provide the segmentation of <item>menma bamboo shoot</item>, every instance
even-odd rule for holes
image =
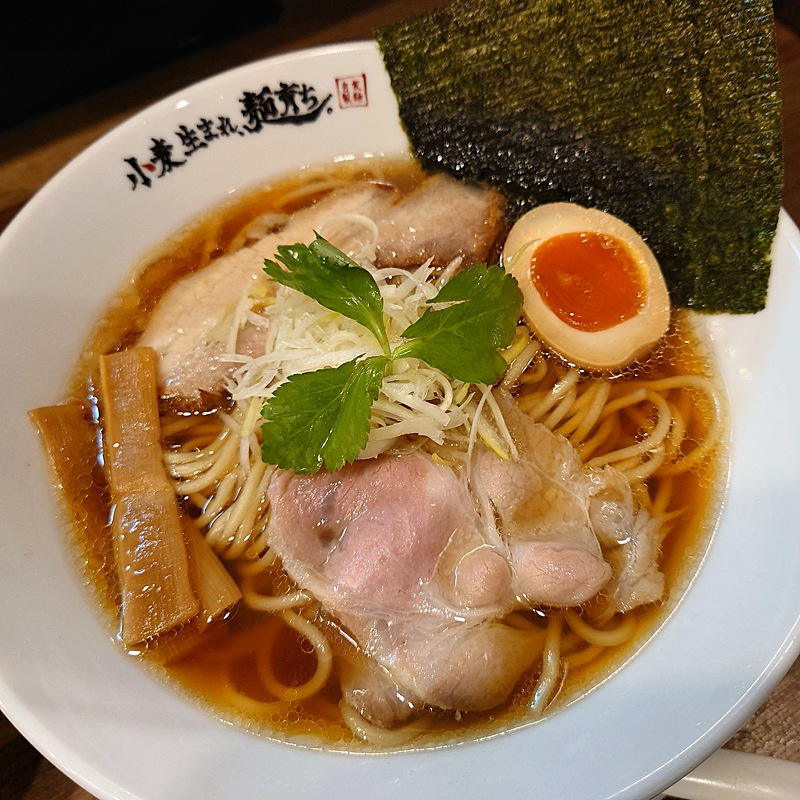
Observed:
[[[134,348],[100,357],[100,395],[105,434],[105,457],[113,505],[113,530],[122,601],[121,637],[127,646],[135,645],[188,622],[199,611],[199,602],[192,588],[185,537],[177,500],[163,464],[157,388],[155,354],[150,348]]]

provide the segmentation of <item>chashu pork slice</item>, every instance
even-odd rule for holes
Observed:
[[[324,470],[309,477],[278,469],[268,489],[271,514],[266,536],[292,580],[315,597],[358,645],[363,657],[349,659],[342,673],[345,699],[373,723],[389,727],[423,705],[458,711],[488,710],[504,701],[538,654],[530,631],[511,627],[504,621],[510,610],[580,605],[603,591],[620,611],[660,599],[656,549],[644,534],[658,529],[645,510],[635,510],[630,486],[622,474],[610,468],[595,470],[584,467],[571,443],[521,412],[510,396],[500,393],[500,405],[520,451],[517,458],[505,459],[480,444],[476,449],[467,482],[454,470],[421,453],[399,457],[386,455],[355,462],[332,474]]]
[[[392,207],[386,215],[378,221],[378,243],[376,251],[376,263],[382,267],[409,268],[423,263],[430,259],[435,266],[444,267],[459,257],[463,268],[496,259],[494,249],[504,228],[505,200],[496,190],[459,181],[442,172],[426,178],[418,187]]]
[[[173,406],[182,409],[203,409],[218,405],[224,396],[226,380],[238,365],[221,357],[229,351],[234,311],[242,296],[258,283],[266,283],[263,265],[264,259],[274,259],[278,245],[310,242],[326,221],[351,214],[381,217],[397,197],[395,191],[378,183],[361,182],[326,195],[313,204],[292,214],[281,229],[271,233],[249,246],[214,260],[202,269],[176,282],[161,299],[140,338],[139,345],[153,348],[158,355],[160,392]],[[236,353],[256,355],[264,351],[265,329],[246,324],[233,338]],[[333,230],[329,238],[338,247],[347,251],[350,245],[350,238],[341,226],[342,235]]]
[[[274,259],[278,244],[310,243],[316,231],[350,255],[374,256],[379,267],[415,268],[429,259],[442,267],[459,258],[463,266],[487,261],[503,225],[503,200],[497,191],[470,185],[443,174],[429,177],[399,202],[396,190],[385,184],[365,181],[334,191],[290,216],[284,226],[241,250],[219,258],[173,285],[160,301],[140,339],[140,345],[153,348],[158,355],[161,394],[177,409],[202,409],[216,407],[224,397],[226,381],[238,365],[222,357],[229,352],[255,357],[263,352],[266,330],[247,323],[231,334],[237,303],[256,283],[265,282],[263,259]],[[372,223],[377,231],[377,241],[368,243]]]
[[[594,490],[589,509],[592,523],[615,575],[607,590],[610,600],[616,610],[625,612],[642,605],[662,601],[665,594],[665,577],[659,567],[661,528],[659,520],[643,509],[637,509],[628,481],[622,473],[608,465],[593,473]]]
[[[627,477],[609,465],[599,469],[582,466],[575,448],[563,437],[525,415],[506,393],[498,394],[501,410],[521,454],[517,460],[502,460],[486,449],[478,450],[471,475],[471,486],[483,510],[490,536],[501,536],[507,545],[514,576],[514,591],[533,605],[578,606],[602,590],[616,611],[627,611],[644,604],[661,601],[664,591],[664,577],[659,568],[660,523],[644,509],[637,507]]]
[[[402,457],[383,456],[350,464],[334,474],[323,471],[309,477],[278,470],[269,487],[271,512],[268,539],[295,583],[312,593],[356,642],[366,658],[345,684],[345,697],[374,724],[389,726],[423,704],[445,709],[480,710],[491,708],[505,700],[538,654],[529,631],[515,629],[501,621],[514,605],[510,571],[504,557],[486,543],[466,488],[454,471],[421,454]]]
[[[557,435],[519,410],[512,399],[501,399],[504,417],[517,443],[519,455],[518,459],[502,459],[487,448],[477,449],[471,476],[472,489],[484,513],[490,538],[500,537],[506,544],[514,575],[514,592],[531,606],[544,605],[564,607],[580,605],[596,595],[611,577],[611,568],[604,558],[589,512],[591,495],[596,488],[589,474],[584,471],[574,447],[563,437]]]
[[[271,517],[267,536],[290,576],[319,600],[326,612],[336,618],[367,657],[350,661],[344,676],[345,698],[373,723],[388,726],[407,717],[415,706],[426,705],[461,711],[487,710],[504,701],[535,658],[529,632],[512,628],[503,621],[510,610],[578,605],[602,591],[612,576],[592,525],[591,504],[601,487],[596,476],[582,468],[570,443],[523,415],[516,419],[513,405],[507,412],[522,453],[517,460],[504,460],[487,448],[479,447],[471,472],[471,491],[455,471],[420,453],[402,457],[383,456],[350,464],[334,474],[323,471],[309,477],[278,471],[270,486]],[[616,535],[622,535],[623,516],[616,511],[618,485],[605,498],[604,513],[617,522]]]

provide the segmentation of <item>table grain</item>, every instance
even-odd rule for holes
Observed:
[[[0,132],[0,232],[49,178],[91,143],[136,112],[187,85],[227,69],[292,50],[324,44],[370,38],[376,28],[446,4],[448,0],[351,0],[346,4],[320,0],[288,0],[278,21],[197,53],[8,130]],[[785,181],[782,205],[793,219],[800,221],[800,24],[800,14],[794,1],[776,3],[776,28],[783,106]],[[93,796],[65,776],[36,751],[0,713],[0,800],[90,800]],[[757,753],[800,762],[800,662],[795,663],[761,708],[725,746],[738,751]]]

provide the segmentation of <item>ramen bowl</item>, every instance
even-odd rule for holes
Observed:
[[[115,641],[88,585],[60,510],[28,410],[62,400],[82,348],[109,300],[144,257],[199,216],[258,185],[310,165],[361,157],[402,156],[410,151],[387,75],[374,42],[355,42],[257,62],[189,87],[126,121],[72,161],[21,211],[0,239],[2,282],[4,473],[0,597],[0,707],[26,738],[72,779],[103,800],[306,798],[369,796],[396,798],[484,797],[488,793],[580,800],[649,798],[671,785],[720,747],[756,710],[799,653],[800,561],[793,514],[800,503],[800,426],[795,408],[800,385],[795,366],[800,360],[800,234],[785,213],[780,217],[767,310],[749,317],[713,316],[697,321],[710,340],[730,405],[730,463],[719,522],[683,596],[642,648],[588,693],[534,723],[458,745],[390,753],[358,754],[287,744],[228,722],[127,655]],[[296,101],[279,114],[257,101],[263,88],[282,83],[299,87]]]

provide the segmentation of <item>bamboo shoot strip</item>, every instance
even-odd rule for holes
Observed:
[[[198,630],[203,630],[212,622],[222,617],[236,605],[242,596],[240,589],[217,555],[212,549],[188,514],[182,512],[181,517],[186,540],[191,581],[200,606],[196,626]]]
[[[198,613],[199,603],[192,589],[185,539],[177,500],[163,465],[157,391],[155,354],[150,348],[133,348],[100,357],[100,390],[105,432],[105,456],[113,505],[113,527],[116,559],[122,599],[121,638],[127,646],[138,644],[187,622]]]
[[[29,417],[38,430],[47,455],[56,488],[64,503],[63,511],[73,526],[84,556],[87,570],[94,574],[103,576],[103,583],[97,582],[104,600],[116,608],[118,591],[113,564],[113,555],[109,527],[106,489],[100,476],[95,426],[86,418],[84,408],[77,402],[38,408],[29,412]]]
[[[222,641],[226,634],[226,626],[218,625],[211,628],[211,623],[222,619],[238,603],[242,595],[240,590],[220,559],[209,545],[188,513],[180,512],[186,540],[191,582],[200,606],[199,611],[189,623],[178,630],[156,640],[155,644],[159,661],[164,664],[172,664],[183,659],[202,642],[206,646],[212,641]]]

